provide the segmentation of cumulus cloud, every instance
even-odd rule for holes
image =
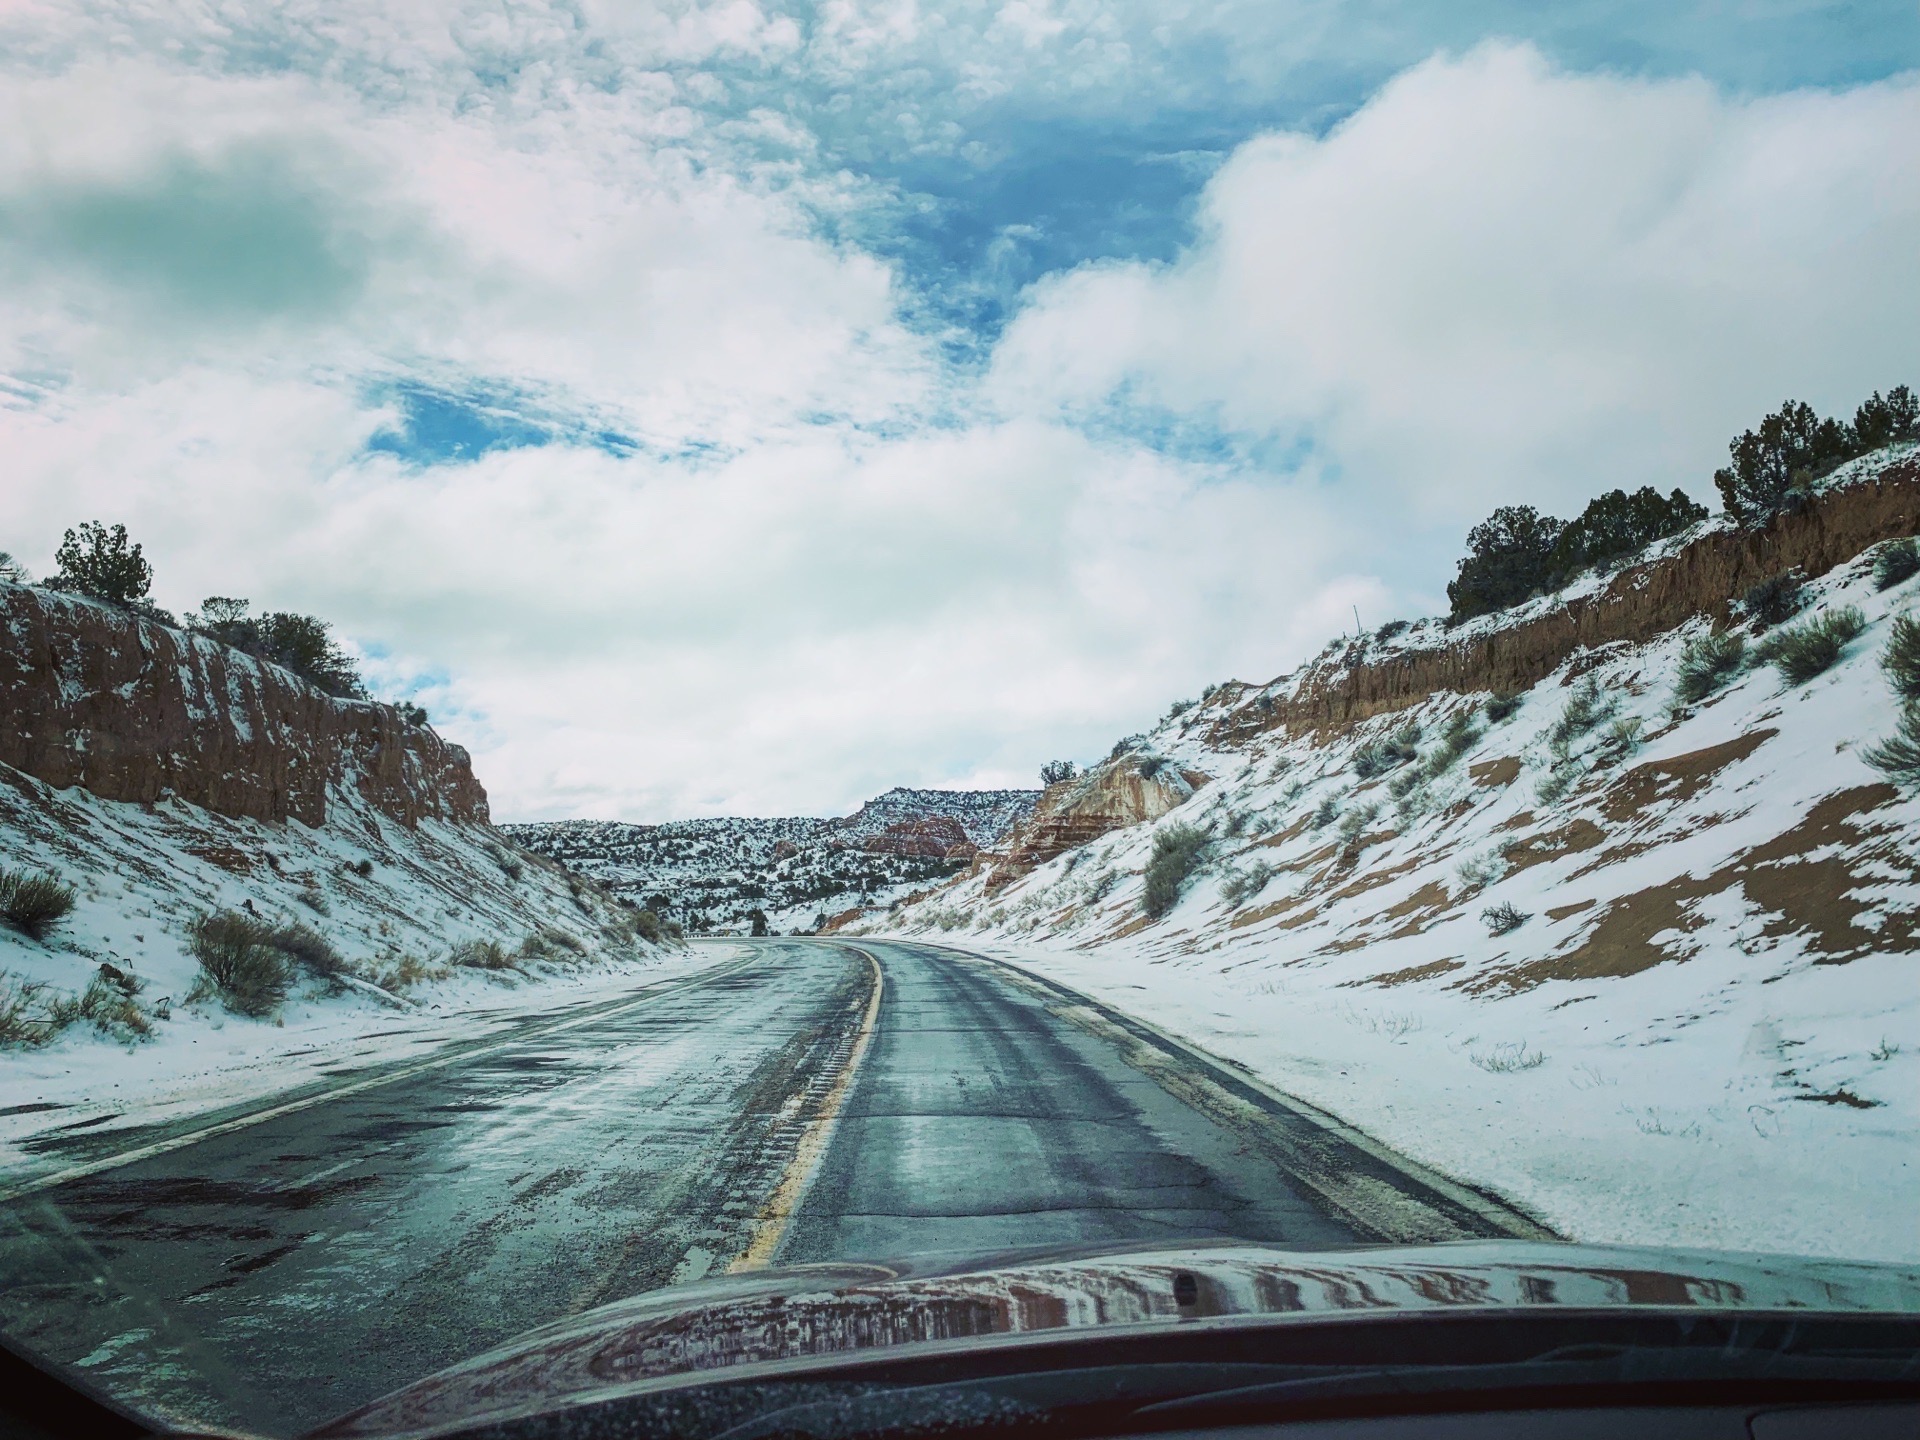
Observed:
[[[847,170],[848,136],[866,126],[878,150],[957,156],[990,168],[1024,132],[968,130],[969,107],[1104,116],[1134,96],[1193,97],[1204,55],[1156,39],[1148,6],[834,4],[813,12],[734,0],[641,7],[296,6],[268,12],[92,7],[13,26],[0,97],[0,423],[10,482],[1,546],[44,566],[63,527],[91,517],[128,522],[157,563],[163,604],[234,593],[331,617],[390,694],[416,694],[475,755],[503,818],[835,810],[893,783],[1026,783],[1041,758],[1094,755],[1209,679],[1270,676],[1343,628],[1434,604],[1463,524],[1504,498],[1567,506],[1617,482],[1701,485],[1728,433],[1789,392],[1833,407],[1911,370],[1914,125],[1909,83],[1739,99],[1706,82],[1570,74],[1513,45],[1430,61],[1404,74],[1323,134],[1324,116],[1196,160],[1201,229],[1169,264],[1098,260],[1039,283],[998,345],[924,324],[920,282],[873,237],[893,223],[962,230],[982,218],[919,205],[893,177]],[[408,433],[436,405],[479,439],[461,447]],[[118,34],[169,60],[110,58]],[[1218,35],[1270,23],[1223,7]]]
[[[1494,504],[1522,500],[1565,509],[1617,483],[1703,486],[1728,435],[1788,394],[1837,409],[1884,385],[1912,378],[1920,303],[1920,87],[1904,78],[1842,92],[1734,99],[1699,80],[1647,81],[1557,72],[1531,47],[1487,46],[1461,58],[1435,58],[1400,77],[1325,138],[1280,133],[1248,141],[1210,182],[1201,204],[1201,238],[1176,264],[1092,266],[1041,285],[998,350],[994,388],[1009,408],[1091,414],[1120,398],[1209,415],[1242,434],[1305,437],[1356,493],[1448,523],[1472,519]]]

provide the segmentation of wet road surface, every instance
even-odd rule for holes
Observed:
[[[291,1434],[542,1322],[648,1289],[761,1263],[974,1255],[1226,1236],[1313,1249],[1368,1240],[1516,1233],[1501,1209],[1264,1096],[1099,1006],[955,952],[894,943],[770,941],[738,960],[553,1034],[538,1034],[200,1139],[174,1134],[169,1148],[0,1205],[0,1329],[56,1359],[79,1365],[112,1394],[202,1422]],[[96,1166],[152,1137],[125,1132],[60,1142]]]

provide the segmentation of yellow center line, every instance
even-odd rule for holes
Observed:
[[[880,1011],[884,986],[883,972],[876,958],[869,951],[849,946],[872,966],[873,984],[866,1010],[851,1051],[820,1111],[803,1134],[778,1187],[756,1219],[754,1234],[748,1248],[728,1263],[728,1274],[767,1268],[778,1249],[825,1152],[854,1079],[870,1045]]]

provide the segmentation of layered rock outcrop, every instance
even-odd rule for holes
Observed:
[[[1715,528],[1665,557],[1624,569],[1599,591],[1571,598],[1542,615],[1487,625],[1435,646],[1394,649],[1381,659],[1349,665],[1341,655],[1323,660],[1288,678],[1284,691],[1235,706],[1208,734],[1213,743],[1231,744],[1264,730],[1282,727],[1297,731],[1344,725],[1412,706],[1438,692],[1525,691],[1551,674],[1576,653],[1620,642],[1643,643],[1699,616],[1725,621],[1735,598],[1760,580],[1795,570],[1812,579],[1846,563],[1881,541],[1920,533],[1920,456],[1911,452],[1865,478],[1823,491],[1800,513],[1779,515],[1763,529]]]
[[[862,842],[862,848],[870,853],[947,860],[972,860],[979,850],[959,820],[949,816],[937,815],[897,822]]]
[[[1005,885],[1061,854],[1115,830],[1159,818],[1183,803],[1210,779],[1199,771],[1184,771],[1158,757],[1130,751],[1121,754],[1075,778],[1048,787],[1030,817],[1014,830],[1006,854],[992,859],[988,883],[990,889]]]
[[[374,809],[410,828],[426,817],[485,825],[489,819],[486,793],[473,775],[467,752],[424,727],[408,725],[391,705],[332,698],[289,672],[201,636],[148,621],[80,596],[0,582],[0,761],[61,789],[75,785],[111,800],[151,802],[170,794],[223,815],[277,822],[294,819],[315,827],[325,822],[330,789],[351,786]]]

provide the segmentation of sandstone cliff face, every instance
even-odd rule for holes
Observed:
[[[1156,764],[1131,751],[1114,758],[1076,778],[1056,784],[1045,791],[1033,814],[1012,833],[1008,853],[993,864],[988,883],[990,888],[1006,884],[1059,855],[1118,829],[1156,819],[1184,803],[1210,778],[1198,771],[1183,771],[1164,760]]]
[[[1858,481],[1826,490],[1802,514],[1781,516],[1762,531],[1710,530],[1672,555],[1624,570],[1596,593],[1573,598],[1543,614],[1506,623],[1497,619],[1445,644],[1396,650],[1383,659],[1350,667],[1339,657],[1316,663],[1293,676],[1286,694],[1236,707],[1211,730],[1210,741],[1229,744],[1277,726],[1293,731],[1340,726],[1417,704],[1437,692],[1525,691],[1558,669],[1572,654],[1618,642],[1643,643],[1701,615],[1726,620],[1732,599],[1760,580],[1795,569],[1814,579],[1884,540],[1920,533],[1920,457],[1911,453]]]
[[[0,583],[0,762],[59,788],[78,786],[107,800],[153,802],[168,793],[230,818],[323,824],[330,787],[353,787],[374,809],[411,828],[424,818],[484,824],[489,819],[486,794],[472,773],[467,752],[424,728],[408,726],[390,705],[335,699],[282,670],[200,636],[141,620],[97,602],[44,589]]]
[[[971,861],[979,851],[959,821],[950,816],[932,816],[924,818],[900,821],[862,842],[862,848],[869,853],[951,860]]]

